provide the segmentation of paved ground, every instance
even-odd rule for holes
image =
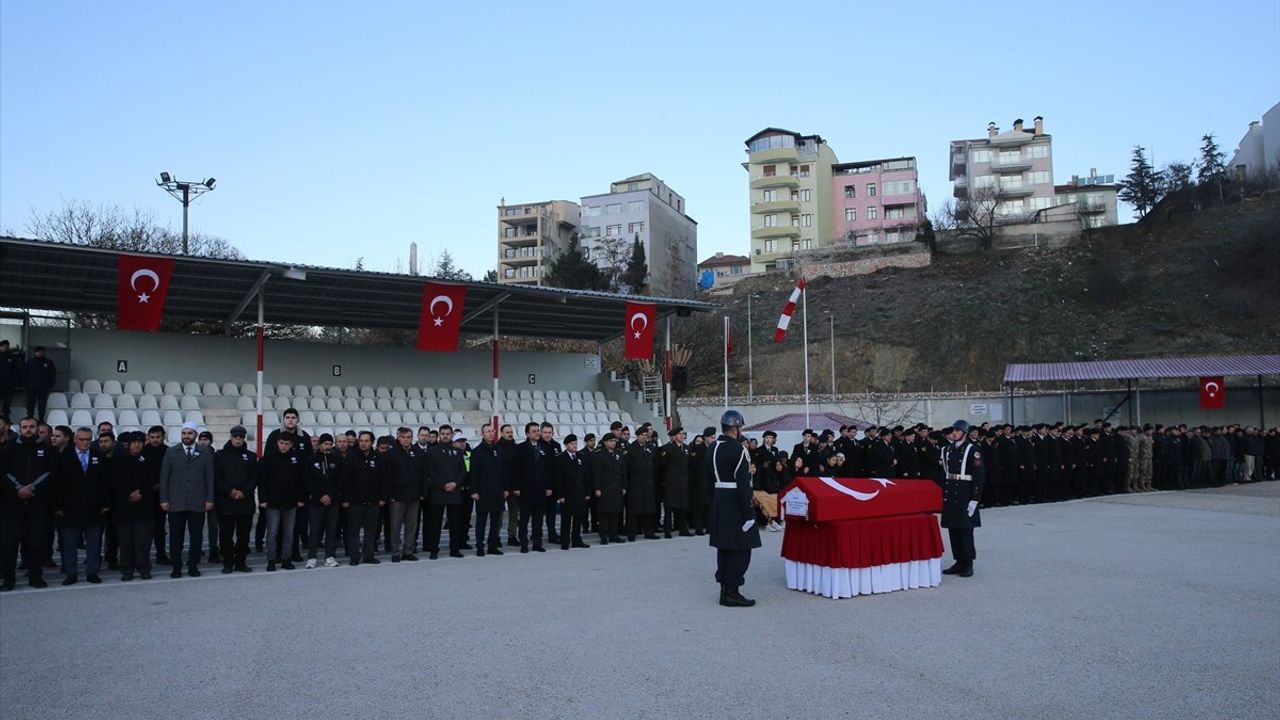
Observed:
[[[1280,482],[1218,490],[1157,494],[985,511],[975,578],[945,580],[941,588],[835,601],[785,590],[776,533],[756,555],[746,590],[761,602],[755,609],[720,609],[711,579],[714,557],[702,537],[563,552],[376,566],[120,583],[8,593],[0,599],[0,715],[6,718],[292,717],[319,710],[332,717],[565,718],[735,717],[984,718],[1261,718],[1280,714]]]

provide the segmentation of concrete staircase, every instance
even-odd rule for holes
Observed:
[[[239,423],[241,413],[233,408],[202,408],[205,421],[205,428],[214,435],[214,449],[220,449],[230,437],[230,429]],[[248,427],[250,444],[252,444],[255,428]]]

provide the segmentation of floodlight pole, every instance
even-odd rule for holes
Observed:
[[[167,172],[161,174],[161,178],[156,184],[176,199],[180,201],[183,207],[183,218],[182,251],[183,255],[189,255],[189,209],[191,202],[206,192],[212,191],[215,183],[214,177],[201,182],[180,181],[172,177]]]

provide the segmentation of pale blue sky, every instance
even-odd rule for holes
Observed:
[[[918,156],[922,183],[935,208],[951,194],[946,172],[948,140],[981,135],[992,119],[1006,130],[1014,118],[1043,115],[1055,142],[1055,175],[1125,172],[1132,144],[1151,147],[1158,164],[1194,158],[1201,133],[1214,132],[1229,155],[1247,126],[1280,98],[1280,2],[879,3],[821,2],[470,3],[206,2],[7,2],[0,7],[0,226],[24,235],[32,207],[48,211],[72,199],[153,210],[158,219],[180,228],[180,205],[152,184],[161,169],[192,180],[214,175],[219,186],[191,208],[193,229],[226,238],[252,258],[350,267],[360,255],[371,269],[391,269],[415,239],[429,257],[446,247],[477,277],[495,265],[496,203],[579,197],[607,191],[609,182],[649,170],[686,196],[688,212],[699,222],[699,255],[747,251],[748,221],[743,139],[766,125],[823,135],[843,161],[902,155]]]

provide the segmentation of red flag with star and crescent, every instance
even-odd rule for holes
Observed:
[[[173,258],[150,257],[120,254],[117,258],[118,274],[118,330],[128,330],[155,331],[159,329],[170,280],[175,262]]]
[[[1199,381],[1200,395],[1200,409],[1225,409],[1225,382],[1222,376],[1214,377],[1201,377]]]
[[[466,292],[466,286],[434,283],[425,283],[424,288],[421,313],[416,348],[421,351],[444,352],[455,352],[458,348],[459,335]]]
[[[635,302],[628,301],[625,306],[626,315],[625,342],[625,358],[638,360],[649,359],[653,358],[654,327],[656,320],[656,304]]]

